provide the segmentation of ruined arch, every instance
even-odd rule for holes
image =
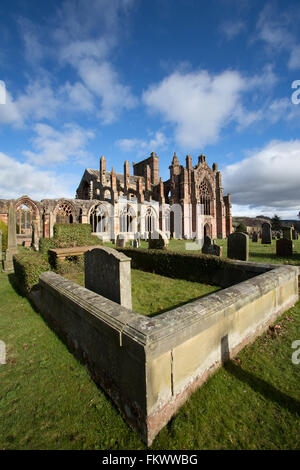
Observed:
[[[56,206],[53,213],[54,215],[54,219],[55,223],[62,224],[73,223],[75,219],[75,209],[72,204],[68,201],[61,200]]]
[[[109,218],[108,210],[106,205],[102,203],[101,203],[93,205],[90,209],[89,214],[89,221],[92,227],[92,232],[108,232],[108,228]]]
[[[23,235],[28,236],[28,238],[32,236],[32,225],[37,223],[38,232],[38,236],[40,231],[40,214],[39,209],[35,202],[27,196],[23,196],[17,200],[15,204],[16,214],[17,235]]]

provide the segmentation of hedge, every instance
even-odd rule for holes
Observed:
[[[62,248],[74,246],[85,246],[89,245],[98,244],[99,246],[99,239],[96,237],[91,235],[92,229],[91,224],[54,224],[54,239],[59,240],[60,247]]]
[[[41,273],[51,270],[50,266],[46,258],[37,252],[30,251],[27,253],[22,253],[18,254],[13,257],[14,270],[19,286],[22,291],[26,293],[31,291],[38,283],[39,277]]]
[[[92,228],[90,224],[54,224],[54,238],[41,238],[39,244],[39,248],[41,253],[47,253],[49,249],[56,248],[63,248],[75,246],[82,246],[97,245],[101,244],[100,240],[96,237],[91,235]]]
[[[7,248],[7,232],[8,230],[7,225],[4,221],[0,220],[0,229],[2,232],[2,251],[5,251]]]
[[[228,287],[248,279],[257,275],[257,272],[247,269],[231,260],[210,255],[194,254],[164,250],[137,249],[129,248],[119,248],[117,249],[133,260],[132,261],[131,267],[173,278],[178,278],[196,282],[201,282],[216,285],[223,287]]]

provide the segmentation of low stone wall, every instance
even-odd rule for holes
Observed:
[[[126,420],[149,446],[156,435],[195,389],[225,360],[233,356],[246,344],[251,341],[267,327],[276,317],[294,304],[298,299],[298,268],[293,266],[256,265],[256,270],[264,273],[213,294],[152,318],[144,317],[51,272],[44,273],[40,276],[39,291],[35,293],[34,302],[48,321],[80,358],[88,364],[94,380],[102,386],[121,410]]]

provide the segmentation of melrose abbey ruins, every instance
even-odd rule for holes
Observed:
[[[76,199],[44,199],[40,202],[32,200],[27,195],[13,201],[16,210],[18,243],[30,246],[34,223],[37,229],[37,237],[53,237],[53,227],[55,223],[91,223],[93,233],[101,234],[104,239],[116,238],[120,233],[130,240],[137,232],[140,238],[148,238],[147,234],[158,229],[166,233],[168,237],[191,239],[201,237],[197,206],[202,208],[204,234],[213,238],[226,238],[232,231],[232,220],[230,195],[224,196],[221,180],[221,174],[215,162],[210,169],[203,154],[199,156],[197,164],[193,167],[191,155],[186,155],[186,166],[181,166],[175,152],[170,167],[170,178],[163,182],[159,175],[159,158],[153,151],[149,158],[133,164],[133,175],[131,175],[129,162],[125,161],[123,174],[115,173],[114,169],[106,171],[106,157],[100,156],[100,169],[86,169],[76,192]],[[10,200],[1,200],[0,201],[0,218],[6,223]],[[180,209],[179,229],[176,230],[174,220],[175,206]]]

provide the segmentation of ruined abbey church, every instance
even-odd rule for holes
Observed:
[[[170,178],[163,182],[159,175],[159,157],[153,152],[150,157],[133,165],[133,174],[131,174],[129,161],[125,161],[123,174],[117,173],[113,170],[107,171],[105,157],[101,156],[99,169],[86,169],[77,190],[75,199],[45,199],[39,202],[25,196],[13,201],[17,214],[18,243],[28,243],[31,236],[33,223],[37,225],[38,237],[52,237],[54,223],[91,223],[92,232],[100,234],[107,240],[121,234],[130,239],[137,233],[143,238],[147,238],[147,234],[158,229],[163,231],[170,237],[190,239],[199,238],[204,234],[214,238],[224,238],[232,232],[232,221],[230,195],[224,196],[221,180],[221,175],[215,162],[210,169],[204,155],[199,155],[197,164],[193,167],[191,154],[186,156],[185,166],[181,165],[175,152],[170,167]],[[7,221],[9,200],[0,200],[0,219]],[[174,207],[180,208],[180,231],[175,227]],[[201,234],[199,230],[199,207],[201,207],[203,225]],[[178,227],[178,216],[176,222]]]

